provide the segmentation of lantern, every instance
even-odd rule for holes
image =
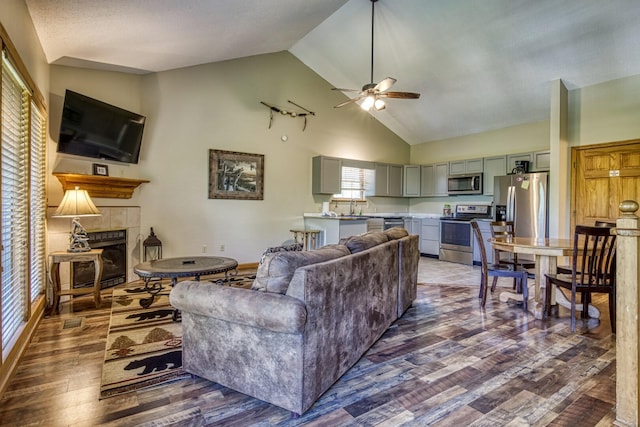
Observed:
[[[150,227],[150,235],[145,239],[143,243],[144,251],[144,261],[146,262],[147,260],[152,261],[157,260],[162,258],[162,243],[157,237],[154,232],[153,227]]]

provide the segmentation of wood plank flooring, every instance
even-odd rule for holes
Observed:
[[[0,399],[0,424],[10,426],[40,425],[47,426],[151,426],[165,425],[188,426],[401,426],[612,426],[615,419],[615,338],[611,335],[605,298],[594,301],[603,313],[603,320],[578,321],[578,333],[571,334],[567,312],[560,310],[559,318],[536,320],[517,305],[498,301],[498,291],[490,296],[485,310],[480,310],[477,296],[478,268],[423,259],[420,266],[418,299],[403,317],[303,416],[294,419],[289,412],[202,379],[191,378],[98,401],[99,387],[111,301],[108,297],[100,309],[92,308],[91,300],[77,300],[72,314],[68,309],[61,314],[43,320],[6,392]]]

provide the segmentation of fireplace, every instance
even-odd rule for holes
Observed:
[[[123,229],[121,230],[113,230],[88,232],[89,244],[92,249],[103,249],[102,257],[103,263],[103,272],[101,282],[101,289],[109,288],[127,282],[127,231]],[[73,264],[71,272],[71,281],[73,288],[93,287],[95,271],[93,262],[78,262]]]

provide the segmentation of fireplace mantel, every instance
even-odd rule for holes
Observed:
[[[148,180],[112,177],[97,175],[90,175],[66,173],[54,173],[52,174],[57,177],[65,191],[73,189],[77,186],[81,189],[87,190],[91,197],[103,198],[131,199],[134,190],[141,184],[151,182]]]

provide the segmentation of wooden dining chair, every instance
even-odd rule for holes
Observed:
[[[612,222],[602,221],[595,221],[595,226],[598,227],[603,227],[614,228],[616,227],[616,223]],[[557,269],[557,273],[560,274],[571,274],[572,270],[571,266],[568,266],[564,265],[562,266],[558,266]]]
[[[528,290],[527,284],[528,272],[520,266],[512,264],[488,263],[485,245],[482,236],[479,225],[474,219],[471,223],[473,231],[479,250],[481,257],[481,279],[479,297],[481,300],[481,307],[485,308],[487,296],[488,277],[493,277],[497,280],[498,277],[510,277],[516,279],[516,291],[523,294],[523,307],[526,312],[527,308]],[[494,284],[490,290],[494,291]]]
[[[582,319],[588,318],[588,306],[591,301],[591,293],[608,293],[610,318],[612,333],[616,331],[615,292],[616,260],[616,236],[610,233],[611,229],[607,227],[597,226],[581,226],[577,225],[574,232],[571,273],[546,274],[545,307],[547,315],[551,315],[551,294],[552,286],[571,290],[571,331],[576,332],[576,294],[581,294],[582,312]]]
[[[532,270],[535,268],[535,262],[530,260],[523,260],[519,261],[516,253],[506,251],[502,251],[494,247],[493,249],[494,253],[493,260],[493,264],[510,265],[518,266],[523,269]],[[491,235],[495,238],[511,238],[515,237],[514,221],[494,221],[490,223]],[[494,277],[491,290],[494,291],[496,287],[498,277]],[[532,278],[536,276],[529,270],[529,277]],[[517,284],[514,278],[514,290]]]

